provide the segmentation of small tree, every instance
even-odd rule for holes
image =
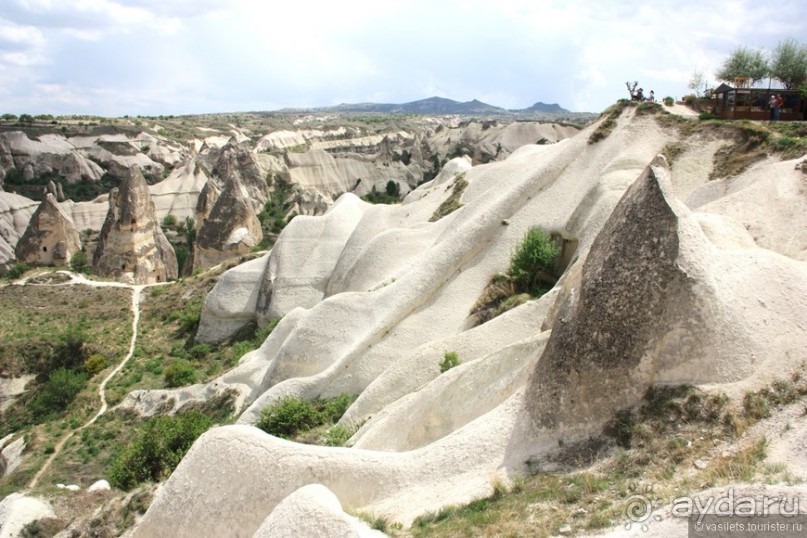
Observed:
[[[396,199],[400,198],[400,185],[393,180],[389,180],[386,185],[386,191],[387,195]]]
[[[798,89],[807,79],[807,46],[799,43],[794,39],[790,38],[779,43],[773,53],[771,58],[770,75],[783,83],[787,89]]]
[[[700,97],[700,92],[701,88],[705,87],[705,78],[703,73],[697,70],[693,71],[693,72],[688,85],[688,88],[694,91],[696,95],[696,97]]]
[[[88,257],[85,251],[82,250],[73,255],[70,260],[70,266],[73,271],[77,273],[89,273],[91,269],[91,265]]]
[[[770,68],[764,54],[761,50],[752,50],[745,47],[739,47],[730,54],[715,74],[716,78],[728,82],[732,82],[738,78],[748,78],[752,84],[756,83],[768,76]]]
[[[186,217],[185,222],[185,237],[186,245],[188,249],[192,249],[194,245],[197,233],[194,219],[190,217]]]

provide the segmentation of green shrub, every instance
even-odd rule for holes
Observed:
[[[91,270],[91,264],[86,252],[82,250],[73,255],[70,260],[70,267],[74,272],[79,273],[89,273]]]
[[[39,392],[31,404],[37,418],[43,418],[62,411],[70,404],[86,385],[87,379],[86,374],[61,367],[51,372],[48,380]]]
[[[180,323],[180,333],[189,334],[195,333],[201,319],[201,311],[203,302],[203,298],[199,299],[186,303],[182,311],[180,312],[172,312],[171,318],[172,317],[176,316]]]
[[[337,424],[328,430],[323,437],[322,442],[325,446],[344,446],[346,442],[350,439],[351,435],[350,431],[345,426]]]
[[[389,180],[386,185],[385,189],[388,196],[393,197],[397,199],[400,198],[400,185],[393,180]]]
[[[452,351],[450,352],[446,352],[443,359],[440,363],[440,370],[442,374],[449,370],[459,365],[460,361],[456,352]]]
[[[284,438],[292,438],[299,433],[308,431],[322,425],[336,423],[355,399],[355,395],[343,394],[332,398],[309,401],[296,397],[286,397],[263,409],[259,420],[255,426],[270,434]]]
[[[290,438],[300,431],[306,431],[323,423],[322,414],[317,411],[312,402],[295,397],[285,397],[278,402],[262,410],[260,418],[255,426],[270,434],[284,438]]]
[[[188,352],[192,359],[202,359],[206,357],[211,351],[210,345],[203,343],[198,343],[193,346]]]
[[[123,490],[129,490],[141,483],[148,481],[158,482],[167,478],[197,438],[214,424],[211,418],[197,411],[190,411],[174,416],[164,416],[151,419],[140,427],[134,440],[115,455],[107,471],[107,476],[112,485]]]
[[[66,368],[76,370],[82,369],[85,361],[89,357],[89,352],[86,347],[87,336],[80,324],[69,324],[64,332],[57,337],[51,356],[49,369],[52,371],[58,368]]]
[[[103,370],[108,366],[108,362],[105,356],[98,354],[93,354],[84,361],[83,367],[86,373],[91,377]]]
[[[164,380],[165,386],[171,388],[190,385],[196,382],[196,370],[192,364],[188,361],[183,359],[175,359],[169,366],[164,369]]]
[[[560,252],[559,248],[546,232],[535,226],[528,231],[511,256],[509,271],[518,291],[527,292],[534,296],[541,294],[540,289],[543,285],[554,286],[555,280],[552,274]]]
[[[673,106],[674,102],[674,101],[673,97],[667,96],[668,97],[664,97],[663,101],[666,106],[671,107]]]
[[[14,280],[20,278],[30,267],[24,262],[18,262],[11,266],[6,275],[7,279]]]
[[[617,412],[612,420],[604,427],[604,433],[614,439],[619,446],[628,449],[631,447],[631,442],[637,427],[637,418],[635,413],[629,409],[624,409]]]
[[[699,115],[699,119],[702,120],[711,120],[716,119],[719,117],[718,116],[712,113],[708,112],[701,112]]]
[[[342,394],[333,398],[321,400],[315,400],[314,404],[323,414],[324,422],[328,422],[335,423],[341,418],[356,398],[355,396],[348,394]]]
[[[23,526],[18,533],[19,538],[44,538],[54,536],[62,529],[62,522],[56,518],[45,518],[31,521]]]
[[[171,214],[167,214],[163,219],[162,224],[165,227],[173,227],[177,225],[177,219],[175,215]]]
[[[180,245],[173,246],[177,262],[178,271],[181,275],[186,262],[190,255],[190,251],[187,247]]]
[[[378,192],[374,184],[372,187],[371,192],[361,197],[363,200],[373,204],[396,204],[400,202],[400,186],[394,181],[390,180],[386,185],[385,192]]]
[[[37,381],[43,382],[47,381],[53,371],[62,368],[78,371],[83,370],[85,360],[90,356],[85,344],[87,338],[80,324],[69,324],[64,332],[58,335],[51,341],[34,341],[27,344],[22,352],[27,371],[37,374]]]
[[[747,393],[743,400],[743,408],[748,416],[756,420],[771,417],[771,410],[768,401],[765,396],[759,393]]]

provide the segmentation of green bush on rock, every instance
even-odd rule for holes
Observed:
[[[166,478],[178,464],[195,440],[213,425],[213,419],[199,412],[191,411],[175,416],[161,416],[146,422],[140,429],[135,439],[115,456],[108,469],[107,474],[111,485],[124,490],[129,490],[146,481],[158,482]]]

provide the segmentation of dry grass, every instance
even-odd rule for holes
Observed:
[[[24,286],[4,286],[0,290],[0,377],[14,377],[25,373],[24,351],[39,342],[44,342],[64,332],[70,324],[81,322],[87,337],[87,345],[93,353],[101,353],[113,362],[127,348],[131,333],[131,291],[117,288],[93,288],[85,286],[44,287],[29,284]]]
[[[746,120],[705,120],[686,119],[670,114],[662,114],[654,116],[661,127],[674,130],[679,140],[666,146],[662,151],[670,164],[683,151],[687,139],[696,135],[715,140],[725,140],[726,144],[715,153],[713,170],[710,175],[711,180],[736,176],[754,164],[772,155],[777,155],[783,159],[794,159],[807,154],[807,128],[799,122],[754,122]]]
[[[464,173],[460,173],[455,176],[453,183],[448,186],[452,191],[448,198],[437,208],[429,220],[429,222],[435,222],[463,206],[460,201],[463,192],[468,185],[468,183]]]
[[[461,507],[453,506],[419,518],[409,530],[389,529],[391,536],[443,536],[456,537],[495,536],[555,536],[563,526],[569,525],[574,533],[591,532],[604,528],[627,523],[626,511],[633,495],[642,494],[656,505],[714,486],[745,482],[793,480],[781,467],[764,465],[766,438],[743,438],[732,427],[733,420],[740,420],[747,425],[755,421],[740,405],[734,405],[723,396],[706,394],[690,387],[660,387],[649,390],[642,407],[619,414],[609,428],[611,436],[586,441],[577,445],[562,447],[553,459],[542,462],[530,462],[534,475],[518,481],[507,491],[498,488],[492,496]],[[797,373],[791,380],[777,383],[759,393],[772,402],[785,401],[793,403],[807,394],[807,386]],[[557,469],[551,472],[543,472],[541,467]],[[621,441],[627,448],[618,446]]]
[[[635,107],[637,103],[624,99],[618,102],[607,109],[601,115],[606,117],[597,128],[590,136],[588,140],[588,144],[594,144],[608,137],[616,126],[616,121],[627,107]]]

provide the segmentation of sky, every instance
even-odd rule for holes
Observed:
[[[121,116],[257,111],[366,102],[402,103],[437,96],[463,101],[476,100],[511,109],[525,108],[536,102],[557,103],[568,110],[599,112],[626,94],[625,81],[635,81],[658,98],[684,95],[694,72],[699,70],[714,87],[714,71],[737,46],[771,50],[784,39],[793,37],[803,43],[807,32],[807,0],[707,0],[660,2],[653,0],[409,0],[402,2],[371,0],[0,0],[0,113]]]

